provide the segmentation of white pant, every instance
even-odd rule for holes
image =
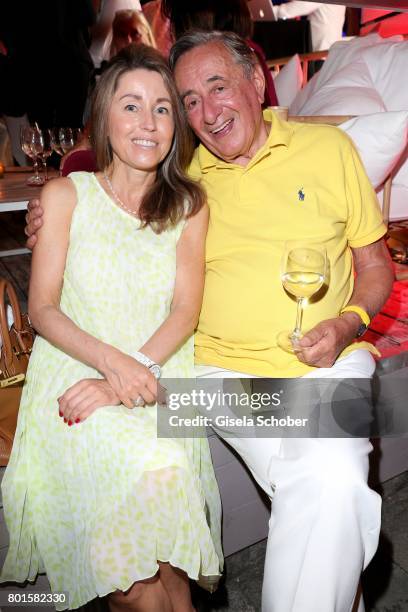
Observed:
[[[262,598],[262,612],[351,612],[362,572],[374,555],[378,544],[381,515],[381,497],[367,486],[368,456],[373,448],[367,438],[255,438],[228,437],[224,440],[239,453],[264,491],[273,499],[265,564]],[[375,368],[375,361],[367,350],[357,350],[336,363],[332,368],[318,368],[306,377],[327,378],[371,378]],[[248,374],[234,372],[211,366],[196,366],[196,377],[201,378],[249,378]],[[364,612],[362,597],[357,612]],[[222,438],[226,431],[215,430]]]

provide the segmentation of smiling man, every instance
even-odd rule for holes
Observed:
[[[210,208],[210,220],[206,249],[206,282],[200,319],[195,339],[197,374],[203,378],[270,377],[369,378],[375,366],[368,343],[354,343],[383,304],[391,291],[393,273],[382,237],[386,231],[374,193],[355,150],[348,138],[337,128],[282,122],[270,111],[261,112],[265,84],[262,71],[246,45],[234,34],[196,32],[185,35],[172,47],[170,62],[190,125],[201,142],[190,170],[206,189]],[[264,612],[350,612],[354,605],[363,611],[363,600],[355,598],[360,574],[376,551],[380,522],[380,497],[367,486],[368,455],[372,447],[367,439],[276,439],[231,437],[228,427],[217,431],[239,452],[261,486],[273,500],[265,567],[262,604]],[[280,277],[280,263],[286,239],[324,243],[330,263],[330,281],[326,293],[304,310],[304,328],[309,330],[298,343],[296,354],[285,352],[276,343],[278,332],[293,327],[295,307],[283,289]]]
[[[182,37],[172,49],[170,60],[189,123],[201,142],[191,165],[191,173],[206,188],[210,210],[210,221],[206,246],[206,281],[199,323],[195,338],[197,375],[204,378],[287,377],[342,378],[370,378],[376,366],[368,343],[354,342],[386,300],[391,289],[393,276],[388,254],[382,238],[386,231],[375,195],[356,152],[348,137],[337,128],[283,122],[270,111],[261,112],[265,79],[254,55],[242,39],[233,34],[193,32]],[[372,448],[367,438],[282,438],[233,437],[227,426],[216,430],[241,456],[273,502],[265,565],[262,612],[351,612],[355,602],[359,612],[364,609],[362,599],[355,601],[361,571],[372,559],[378,543],[381,498],[367,486],[368,456]],[[295,307],[281,285],[280,262],[286,240],[298,239],[324,244],[330,264],[330,276],[327,291],[304,310],[304,328],[309,330],[297,344],[296,354],[283,351],[276,343],[278,333],[293,326]],[[31,205],[27,235],[32,235],[41,224],[39,205]]]

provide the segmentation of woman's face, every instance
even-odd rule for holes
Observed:
[[[132,43],[141,43],[143,36],[142,30],[138,20],[134,17],[120,20],[114,24],[113,33],[113,37],[116,53],[125,47]]]
[[[156,170],[159,164],[166,156],[170,150],[174,133],[173,110],[169,93],[160,74],[146,69],[135,69],[124,74],[119,79],[118,86],[112,101],[108,116],[109,127],[108,128],[109,138],[113,152],[115,158],[131,167],[150,172]]]

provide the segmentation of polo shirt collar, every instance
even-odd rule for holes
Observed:
[[[253,159],[248,162],[248,166],[252,165],[258,161],[268,153],[270,149],[282,145],[288,147],[293,133],[290,123],[281,120],[276,113],[269,109],[263,110],[263,117],[266,122],[273,123],[266,142],[256,154]],[[201,171],[205,172],[214,167],[219,168],[223,168],[236,167],[236,164],[224,161],[216,156],[211,152],[201,143],[198,148],[198,159]]]

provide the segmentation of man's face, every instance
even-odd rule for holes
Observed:
[[[229,52],[221,43],[213,42],[195,48],[182,55],[175,65],[174,74],[178,90],[183,102],[190,125],[203,144],[219,158],[245,166],[266,141],[267,134],[261,108],[264,92],[264,79],[261,67],[256,66],[250,79],[245,76],[242,65],[237,64]]]

